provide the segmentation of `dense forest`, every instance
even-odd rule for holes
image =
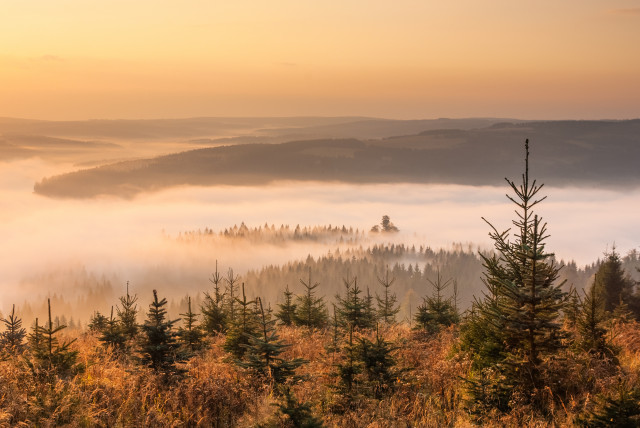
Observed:
[[[174,304],[180,313],[173,317],[161,289],[145,296],[125,290],[106,312],[95,311],[86,327],[72,322],[60,299],[46,299],[46,314],[23,327],[24,312],[13,310],[2,318],[0,374],[0,423],[9,426],[283,426],[287,427],[354,426],[640,426],[640,290],[629,269],[637,269],[638,254],[634,251],[621,258],[613,246],[600,261],[583,269],[557,261],[546,249],[547,226],[533,209],[545,199],[540,185],[528,177],[528,144],[521,184],[508,180],[516,213],[511,230],[500,231],[487,221],[494,250],[481,252],[461,246],[448,251],[397,244],[360,245],[366,233],[344,227],[296,228],[268,226],[250,229],[243,224],[218,233],[208,230],[180,234],[176,239],[186,244],[209,239],[247,239],[253,243],[266,240],[272,244],[294,239],[350,243],[341,251],[280,266],[268,266],[239,275],[231,269],[213,271],[208,289]],[[369,233],[394,233],[396,229],[387,217]],[[475,277],[482,287],[470,297],[463,292]],[[103,281],[103,299],[111,285]]]

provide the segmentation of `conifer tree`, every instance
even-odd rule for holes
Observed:
[[[343,280],[346,289],[344,297],[337,295],[336,300],[341,324],[347,328],[360,329],[372,328],[375,324],[375,319],[371,318],[372,311],[368,311],[368,302],[366,297],[361,297],[362,290],[358,286],[356,277],[351,281],[348,277]]]
[[[295,376],[295,370],[307,361],[299,358],[286,361],[279,356],[289,345],[285,344],[280,340],[274,328],[275,320],[271,319],[265,312],[260,298],[256,298],[259,305],[259,328],[253,335],[249,336],[247,345],[242,345],[246,350],[243,361],[237,361],[240,366],[254,371],[261,376],[268,379],[277,385],[282,384]]]
[[[225,310],[228,323],[234,323],[236,320],[236,306],[238,302],[237,293],[237,289],[240,278],[238,275],[234,275],[233,269],[229,268],[227,275],[225,279],[226,284],[226,290],[224,294],[226,297],[226,306]]]
[[[392,391],[397,378],[400,372],[395,369],[396,363],[392,353],[399,348],[387,341],[380,335],[378,327],[376,330],[376,337],[374,342],[365,337],[358,338],[357,352],[358,358],[361,362],[363,372],[366,376],[374,398],[379,399],[386,393]]]
[[[282,426],[291,426],[297,428],[320,428],[324,427],[322,421],[313,416],[310,405],[305,402],[299,402],[295,397],[288,386],[280,388],[282,389],[282,394],[281,402],[277,404],[279,412],[287,417],[286,421]]]
[[[599,282],[598,286],[603,294],[604,298],[604,310],[608,312],[613,312],[616,307],[622,302],[630,300],[633,293],[634,282],[627,276],[623,268],[621,259],[614,246],[611,252],[605,254],[605,259],[600,265],[597,272],[597,277]]]
[[[297,306],[293,301],[293,293],[289,289],[287,284],[284,294],[284,303],[278,304],[279,310],[275,315],[281,324],[288,326],[292,325],[295,319],[295,315]]]
[[[315,297],[315,289],[319,286],[319,282],[312,282],[311,268],[308,269],[309,275],[307,281],[300,279],[301,284],[305,287],[305,293],[296,297],[296,305],[295,324],[299,326],[305,326],[310,329],[315,328],[321,328],[326,326],[328,317],[324,300],[322,297]]]
[[[0,321],[5,324],[5,331],[0,334],[0,349],[8,353],[13,354],[21,353],[24,349],[24,342],[26,335],[26,331],[22,326],[22,319],[21,319],[15,315],[15,304],[14,304],[10,315],[5,319],[0,317]]]
[[[201,307],[201,312],[203,317],[202,326],[205,332],[212,336],[223,332],[227,329],[227,317],[225,313],[224,302],[225,294],[221,289],[220,285],[223,280],[222,276],[218,273],[218,264],[216,259],[216,269],[209,280],[214,286],[214,292],[212,296],[209,292],[204,292],[204,301]],[[235,291],[235,282],[233,282],[232,291]],[[231,281],[234,281],[232,277]]]
[[[126,282],[126,295],[119,298],[121,307],[116,307],[120,329],[126,340],[133,341],[136,337],[138,333],[139,327],[137,323],[137,315],[138,311],[136,303],[138,299],[137,295],[130,296],[129,291],[129,281]]]
[[[248,301],[246,297],[244,283],[242,283],[242,300],[236,298],[236,304],[239,306],[237,315],[227,332],[226,340],[223,346],[224,350],[232,354],[237,359],[241,359],[246,350],[246,346],[249,342],[249,338],[256,333],[257,327],[257,323],[255,307],[255,300]]]
[[[192,355],[203,348],[204,342],[203,343],[204,335],[201,329],[197,324],[197,315],[191,311],[191,298],[188,296],[188,309],[186,313],[181,313],[183,324],[178,330],[178,334],[181,344],[187,351],[187,355]]]
[[[550,356],[562,347],[559,316],[565,302],[566,294],[561,289],[561,284],[555,284],[560,270],[552,260],[552,254],[546,252],[544,242],[547,237],[546,224],[533,212],[533,208],[547,197],[536,198],[542,186],[529,179],[529,145],[527,140],[525,144],[525,171],[520,185],[506,179],[515,196],[507,196],[517,207],[517,218],[512,222],[516,229],[514,241],[509,237],[510,230],[500,232],[487,221],[491,231],[489,235],[494,242],[495,252],[492,256],[481,254],[485,271],[483,280],[488,291],[483,300],[477,301],[475,305],[476,316],[467,319],[467,323],[481,323],[477,328],[472,325],[462,330],[462,348],[467,347],[475,361],[482,360],[505,377],[505,388],[520,386],[527,388],[540,388],[539,367],[542,359]],[[492,347],[486,350],[483,344],[489,342]],[[493,353],[490,358],[486,351]]]
[[[157,291],[153,290],[154,299],[149,306],[149,310],[147,314],[147,319],[141,327],[140,359],[141,363],[157,372],[166,376],[172,374],[176,374],[182,372],[176,367],[176,362],[182,362],[183,356],[179,351],[179,345],[176,339],[176,333],[174,330],[174,324],[179,320],[168,320],[166,308],[167,302],[166,297],[158,301]]]
[[[576,322],[578,330],[580,334],[580,347],[591,354],[603,357],[614,357],[613,347],[607,343],[606,336],[607,331],[604,326],[607,316],[605,310],[605,296],[601,288],[596,275],[594,282],[582,301]]]
[[[39,326],[36,319],[35,329],[32,342],[34,346],[30,349],[42,369],[53,370],[61,374],[67,373],[72,369],[76,362],[78,351],[70,350],[70,346],[76,339],[60,343],[56,335],[67,327],[62,324],[55,327],[52,320],[50,299],[48,299],[48,323],[44,326]]]
[[[429,333],[437,333],[443,327],[447,327],[458,322],[459,317],[455,310],[453,303],[453,298],[444,298],[443,292],[450,284],[452,280],[443,281],[438,267],[435,282],[427,278],[427,280],[433,288],[433,295],[424,299],[422,304],[418,307],[418,311],[415,316],[416,327],[414,328],[423,330]]]
[[[387,326],[395,323],[395,318],[401,308],[397,304],[397,297],[395,293],[391,293],[391,287],[397,278],[393,277],[390,279],[388,265],[387,267],[385,277],[382,278],[378,276],[377,279],[379,283],[384,288],[382,297],[376,295],[378,310],[377,317]]]
[[[624,381],[620,381],[616,388],[615,395],[605,396],[597,396],[595,408],[590,410],[585,416],[578,418],[576,425],[591,428],[605,428],[609,427],[624,428],[637,428],[640,424],[640,386],[636,385],[630,385]]]
[[[88,326],[89,330],[95,333],[102,333],[107,326],[108,318],[96,310],[90,319]]]
[[[359,384],[358,377],[362,372],[362,364],[358,357],[357,347],[354,345],[353,336],[353,327],[349,324],[349,341],[343,346],[342,351],[344,356],[339,363],[335,364],[336,370],[335,375],[338,379],[338,383],[335,387],[338,397],[337,409],[342,409],[351,407],[359,393],[358,388]]]
[[[116,352],[120,352],[124,349],[127,338],[123,332],[122,327],[118,320],[114,318],[113,309],[113,305],[111,309],[111,314],[106,326],[102,331],[102,333],[99,339],[105,346],[111,346]]]

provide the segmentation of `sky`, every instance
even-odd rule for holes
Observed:
[[[247,116],[358,115],[405,119],[445,117],[505,117],[529,119],[567,119],[634,118],[640,116],[640,0],[542,0],[538,1],[478,0],[431,1],[423,0],[327,0],[320,2],[293,0],[247,0],[225,1],[197,0],[55,0],[0,1],[0,116],[58,120],[109,118],[151,118],[209,116]]]

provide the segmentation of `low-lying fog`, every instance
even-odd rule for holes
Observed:
[[[215,231],[244,222],[250,227],[264,225],[343,225],[368,230],[386,213],[402,232],[393,239],[412,244],[424,244],[433,248],[448,247],[456,241],[489,248],[488,227],[480,217],[488,218],[500,230],[507,228],[514,217],[513,207],[506,198],[507,187],[478,187],[451,185],[357,185],[314,183],[282,183],[266,187],[177,188],[139,197],[131,201],[117,199],[77,200],[50,200],[32,193],[33,183],[42,177],[61,171],[61,167],[48,165],[36,160],[0,163],[0,300],[0,309],[5,314],[11,303],[42,298],[48,295],[77,292],[77,284],[65,283],[60,272],[85,271],[88,276],[111,278],[123,285],[128,279],[135,289],[157,287],[167,295],[177,296],[209,287],[208,278],[218,259],[223,272],[231,265],[239,274],[248,269],[321,255],[335,249],[336,245],[300,244],[283,246],[238,244],[214,248],[201,245],[186,245],[173,239],[181,232],[209,227]],[[549,186],[542,190],[549,197],[537,210],[548,223],[549,239],[547,248],[566,260],[574,259],[579,265],[593,262],[614,243],[622,254],[640,245],[640,231],[637,214],[640,210],[640,189],[621,192],[587,189],[562,189]]]

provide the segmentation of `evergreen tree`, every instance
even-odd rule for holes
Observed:
[[[401,308],[397,304],[397,299],[396,294],[390,292],[391,287],[396,279],[395,277],[389,278],[389,270],[387,265],[385,278],[377,277],[379,284],[383,286],[384,289],[382,297],[376,295],[378,310],[377,316],[384,324],[389,325],[395,323],[395,318]]]
[[[381,223],[381,230],[384,232],[397,232],[399,231],[397,227],[390,221],[390,217],[387,215],[383,215]]]
[[[287,284],[284,294],[284,303],[277,305],[280,309],[275,316],[279,319],[280,323],[287,326],[291,326],[294,322],[297,305],[293,301],[293,293],[289,289]]]
[[[227,322],[232,323],[236,322],[236,306],[239,300],[237,297],[237,289],[240,278],[238,275],[234,275],[233,269],[229,268],[227,278],[225,278],[226,286],[226,290],[225,294],[226,298],[226,306],[225,310],[226,314]]]
[[[24,342],[26,335],[26,330],[22,326],[22,319],[21,319],[15,315],[15,305],[13,305],[11,314],[5,319],[0,317],[0,321],[5,325],[5,331],[0,334],[0,350],[13,354],[21,353],[24,349]]]
[[[174,324],[179,320],[168,320],[166,308],[167,302],[166,297],[158,301],[157,291],[153,290],[154,299],[149,306],[149,310],[147,314],[147,319],[141,327],[140,359],[141,363],[157,372],[166,376],[182,372],[176,366],[176,362],[182,362],[183,356],[179,351],[179,345],[176,339],[176,333],[174,330]]]
[[[602,357],[614,357],[613,348],[607,343],[606,336],[606,331],[604,324],[607,318],[605,310],[605,296],[601,288],[596,276],[594,282],[585,296],[581,303],[577,319],[577,327],[580,334],[580,339],[579,344],[582,349],[592,354]]]
[[[188,355],[192,355],[203,348],[204,344],[203,340],[205,335],[197,324],[197,315],[191,311],[191,298],[188,296],[188,309],[186,313],[179,314],[183,317],[183,325],[179,328],[178,333],[182,346],[186,349]]]
[[[577,425],[590,428],[604,428],[608,427],[625,428],[636,428],[640,426],[640,387],[637,385],[629,386],[627,382],[621,381],[616,388],[616,395],[608,396],[599,396],[596,402],[596,407],[589,412],[585,417],[578,418]]]
[[[95,311],[90,320],[88,327],[91,332],[98,333],[102,333],[107,326],[108,318],[100,313],[99,311]]]
[[[286,421],[282,426],[291,426],[295,428],[320,428],[324,427],[322,421],[313,416],[310,405],[305,402],[302,403],[297,400],[289,387],[282,387],[282,394],[281,402],[277,404],[279,412],[287,417]]]
[[[44,326],[39,326],[36,318],[35,330],[33,334],[31,351],[40,367],[46,370],[52,370],[62,374],[67,373],[72,369],[76,362],[78,351],[70,350],[70,346],[76,339],[69,341],[64,341],[61,345],[56,335],[66,328],[64,324],[55,327],[52,320],[50,299],[48,299],[48,323]]]
[[[122,329],[122,325],[114,318],[113,313],[113,306],[111,309],[111,314],[106,326],[102,331],[101,335],[99,339],[105,346],[111,346],[116,352],[120,352],[124,349],[127,338],[124,333]]]
[[[433,286],[433,295],[423,299],[423,303],[418,307],[418,311],[415,316],[416,327],[414,328],[423,330],[429,333],[437,333],[442,327],[446,327],[459,322],[459,315],[457,314],[453,304],[453,298],[443,298],[443,292],[451,283],[451,278],[443,282],[440,272],[438,267],[435,282],[429,279],[428,282]]]
[[[371,301],[366,298],[361,297],[362,290],[357,286],[357,276],[351,281],[347,278],[343,280],[346,289],[344,297],[337,295],[336,298],[339,316],[342,325],[347,328],[360,329],[372,328],[375,324],[375,319],[371,316],[373,311],[369,310]]]
[[[610,253],[605,253],[605,260],[601,263],[597,272],[598,286],[601,289],[604,296],[604,310],[608,312],[613,312],[620,303],[628,301],[632,298],[634,283],[626,274],[622,266],[622,262],[614,247]]]
[[[315,328],[322,328],[326,326],[328,317],[324,299],[321,297],[315,297],[315,290],[320,284],[312,281],[311,272],[311,268],[308,269],[309,274],[307,282],[300,279],[301,284],[305,287],[305,294],[296,297],[296,303],[295,324],[299,326],[305,326],[310,329]]]
[[[255,307],[255,300],[248,301],[245,292],[244,283],[242,283],[242,300],[236,298],[236,302],[239,306],[238,310],[238,314],[228,330],[225,342],[223,346],[224,350],[232,354],[237,359],[242,358],[246,350],[246,345],[248,345],[250,337],[256,334],[257,327],[257,323]]]
[[[356,352],[361,363],[363,372],[366,376],[369,385],[375,398],[380,399],[386,393],[392,391],[397,378],[400,372],[395,369],[396,363],[395,359],[391,354],[399,348],[387,341],[381,336],[377,328],[375,342],[363,337],[359,338]]]
[[[295,376],[295,370],[307,361],[297,358],[289,361],[282,359],[280,355],[289,345],[283,343],[277,335],[274,327],[275,321],[271,319],[265,312],[260,298],[258,298],[260,320],[259,321],[259,330],[254,334],[249,337],[247,344],[242,346],[246,349],[243,361],[237,361],[240,366],[252,370],[261,376],[270,380],[277,385],[282,384]]]
[[[221,289],[220,285],[223,279],[218,271],[218,264],[216,259],[216,269],[209,280],[214,286],[214,291],[213,296],[207,292],[203,293],[205,297],[201,309],[203,317],[202,328],[210,335],[215,335],[224,332],[227,326],[227,318],[224,307],[224,301],[225,293]],[[233,282],[231,291],[235,291],[235,283],[232,273],[231,277]]]
[[[362,364],[358,357],[357,347],[354,345],[353,336],[353,327],[349,325],[349,341],[343,347],[342,352],[344,357],[339,363],[335,364],[336,370],[335,375],[338,379],[338,384],[334,387],[338,395],[335,410],[343,410],[352,407],[359,393],[358,388],[359,384],[358,377],[362,372]]]
[[[473,358],[483,360],[505,377],[505,387],[511,389],[518,386],[531,389],[540,387],[539,368],[542,359],[550,356],[562,347],[559,316],[565,302],[566,294],[561,289],[561,284],[555,285],[560,270],[551,259],[553,255],[545,251],[546,225],[533,211],[533,207],[546,198],[535,199],[543,186],[529,180],[529,145],[527,140],[525,144],[525,172],[522,176],[522,184],[518,186],[513,181],[506,179],[516,196],[507,196],[517,207],[517,219],[513,221],[516,231],[514,241],[509,236],[510,230],[499,232],[491,223],[487,222],[491,228],[490,237],[494,241],[495,253],[489,256],[481,254],[486,272],[483,280],[489,291],[483,300],[477,301],[475,307],[476,315],[465,322],[481,324],[463,329],[462,348],[470,351]],[[489,349],[493,354],[491,358],[482,352],[488,351],[480,343],[486,341],[502,349]],[[478,334],[479,337],[463,337],[470,334]]]
[[[564,320],[565,326],[568,330],[572,330],[576,329],[581,307],[581,302],[577,290],[572,285],[568,293],[567,298],[567,303],[564,312]]]
[[[138,333],[139,327],[137,323],[137,315],[138,311],[136,303],[138,299],[137,295],[130,296],[129,291],[129,283],[127,280],[126,287],[126,295],[119,298],[122,307],[116,307],[120,329],[126,340],[133,341],[136,337]]]

